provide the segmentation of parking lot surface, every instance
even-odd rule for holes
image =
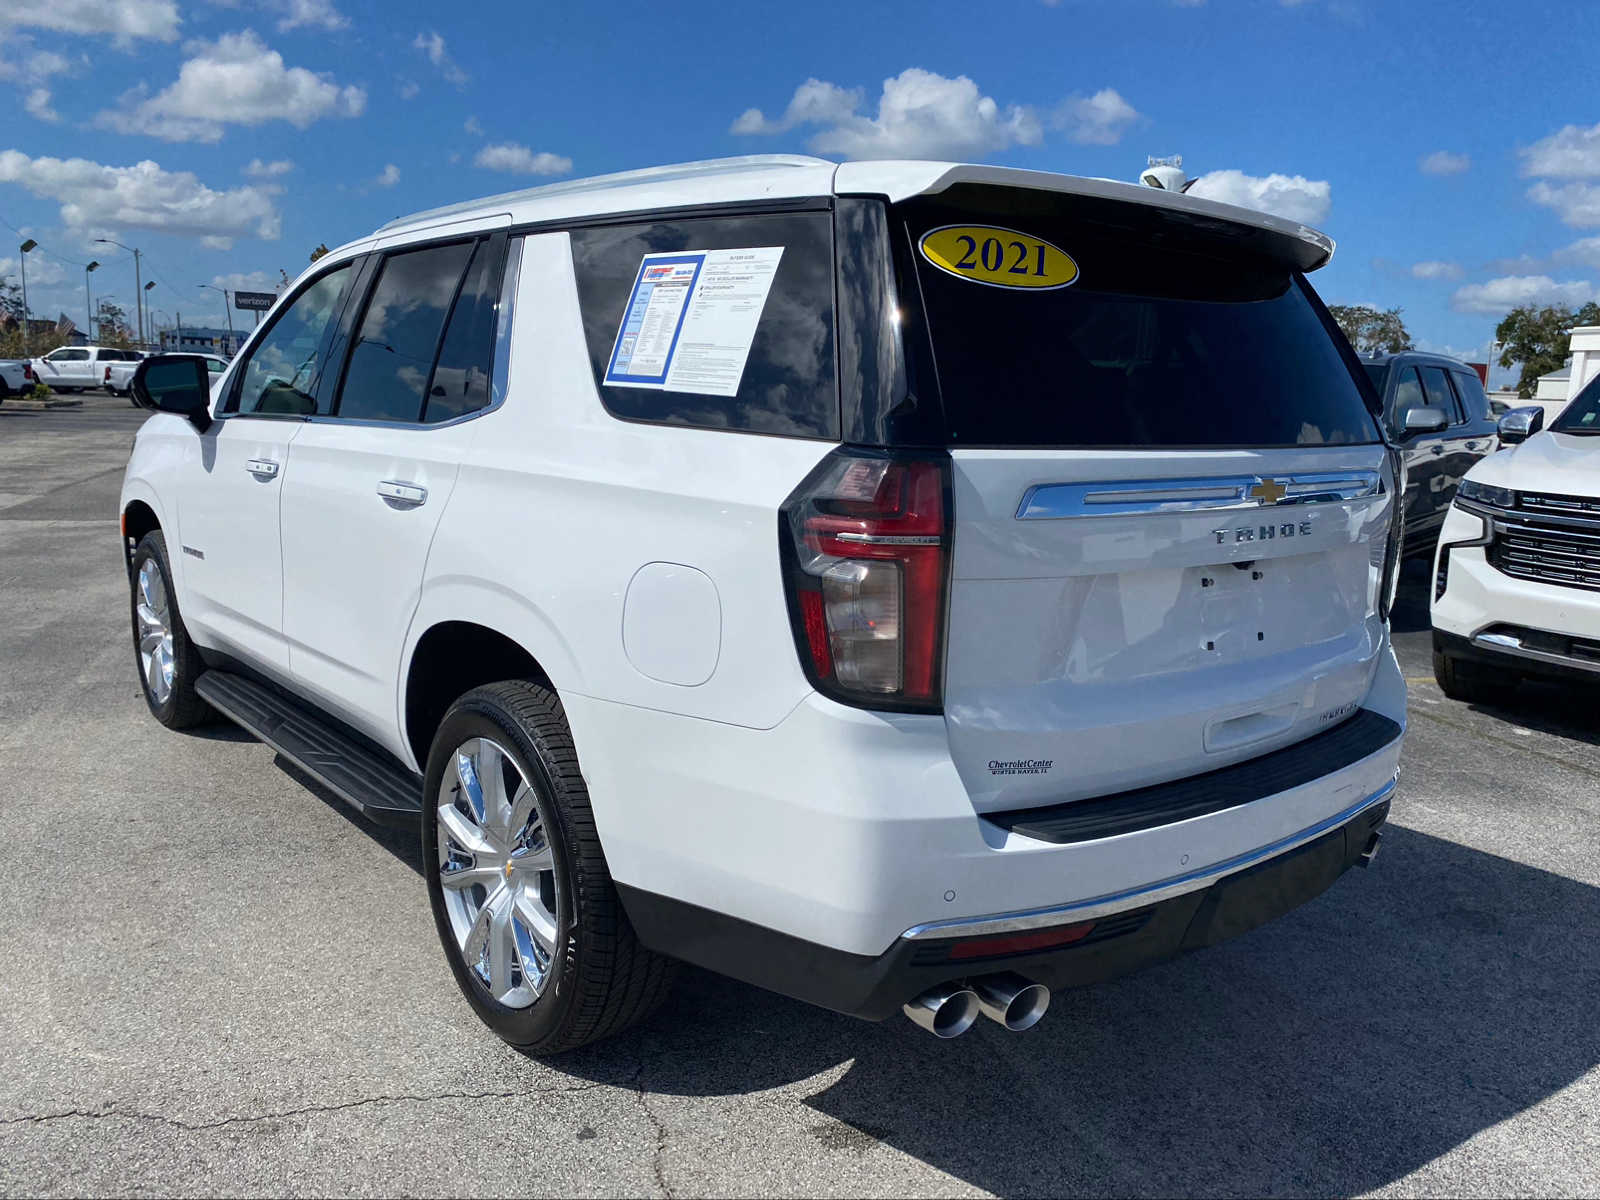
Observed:
[[[1101,987],[1058,994],[1039,1028],[1012,1035],[987,1022],[956,1042],[940,1042],[903,1020],[869,1025],[691,970],[663,1012],[629,1035],[547,1063],[522,1058],[481,1027],[458,994],[436,940],[412,839],[375,829],[255,741],[227,725],[171,734],[148,717],[136,680],[115,514],[122,469],[141,412],[94,393],[80,409],[0,413],[0,1193],[10,1194],[350,1193],[903,1195],[1214,1194],[1592,1194],[1600,1189],[1600,718],[1593,692],[1525,687],[1506,708],[1471,708],[1442,698],[1429,670],[1425,563],[1408,569],[1396,637],[1412,703],[1402,782],[1380,858],[1305,908],[1236,941]]]

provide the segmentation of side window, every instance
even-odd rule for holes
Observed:
[[[1408,367],[1402,372],[1396,385],[1395,393],[1390,402],[1389,424],[1392,432],[1397,436],[1404,432],[1406,416],[1414,408],[1424,407],[1426,404],[1421,383],[1415,368]]]
[[[422,419],[425,390],[439,349],[446,320],[475,247],[469,242],[393,254],[385,259],[359,323],[336,410],[338,417],[361,420],[416,422]]]
[[[47,356],[47,360],[56,363],[89,361],[90,353],[87,349],[79,348],[63,348]]]
[[[1445,415],[1448,422],[1453,424],[1460,423],[1462,419],[1444,370],[1442,368],[1429,366],[1422,369],[1422,375],[1428,406],[1441,410]]]
[[[840,410],[836,371],[832,222],[828,213],[804,212],[669,220],[574,230],[571,244],[585,337],[600,398],[611,414],[625,419],[826,439],[839,438]]]
[[[316,410],[316,386],[331,325],[340,310],[342,299],[354,273],[354,264],[347,264],[314,281],[284,309],[252,351],[239,376],[241,382],[227,406],[227,412],[271,414],[312,415]]]
[[[489,406],[491,402],[490,388],[496,348],[496,244],[486,240],[479,243],[453,309],[429,387],[422,419],[429,423],[443,422]]]
[[[1490,404],[1481,382],[1476,372],[1464,371],[1451,372],[1467,421],[1474,421],[1484,419],[1490,415]]]

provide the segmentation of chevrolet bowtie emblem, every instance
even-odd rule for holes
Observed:
[[[1284,498],[1287,493],[1287,487],[1274,479],[1266,478],[1261,480],[1248,490],[1247,495],[1258,500],[1263,505],[1272,505]]]

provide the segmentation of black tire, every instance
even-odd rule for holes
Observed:
[[[133,553],[130,580],[130,613],[135,663],[146,702],[155,718],[170,729],[184,729],[214,719],[214,712],[194,690],[194,683],[205,669],[203,661],[184,628],[172,579],[164,538],[160,531],[153,531],[142,539]],[[172,647],[173,677],[170,692],[164,699],[158,699],[146,675],[140,651],[141,624],[139,614],[140,594],[139,581],[142,568],[146,562],[153,563],[165,592]]]
[[[505,681],[476,689],[457,700],[445,714],[431,746],[425,776],[421,856],[439,938],[459,988],[483,1022],[509,1044],[536,1057],[559,1054],[618,1033],[648,1016],[668,996],[677,965],[640,945],[611,880],[572,739],[559,698],[551,690],[526,681]],[[515,1008],[499,1003],[463,957],[446,907],[439,866],[439,798],[447,768],[458,747],[474,738],[488,738],[504,749],[529,783],[553,853],[559,907],[555,957],[544,990],[527,1007]]]
[[[1433,653],[1434,672],[1437,683],[1448,698],[1467,703],[1504,703],[1516,687],[1519,679],[1514,675],[1500,674],[1482,664],[1465,661],[1442,650],[1435,649]]]

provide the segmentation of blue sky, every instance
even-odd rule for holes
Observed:
[[[1148,154],[1181,153],[1201,192],[1306,218],[1337,238],[1339,255],[1314,281],[1328,302],[1401,306],[1420,344],[1481,357],[1497,318],[1520,301],[1580,302],[1600,295],[1600,5],[1504,0],[995,0],[991,4],[557,5],[327,0],[8,0],[0,14],[0,96],[11,102],[0,144],[0,274],[14,277],[20,235],[41,243],[28,260],[31,307],[82,315],[84,262],[101,259],[94,288],[131,305],[134,288],[129,256],[92,239],[110,236],[145,252],[154,311],[222,323],[222,298],[198,285],[271,289],[282,269],[295,276],[317,242],[336,245],[406,211],[541,182],[665,162],[743,153],[816,151],[830,157],[955,157],[1082,174],[1134,179]]]

